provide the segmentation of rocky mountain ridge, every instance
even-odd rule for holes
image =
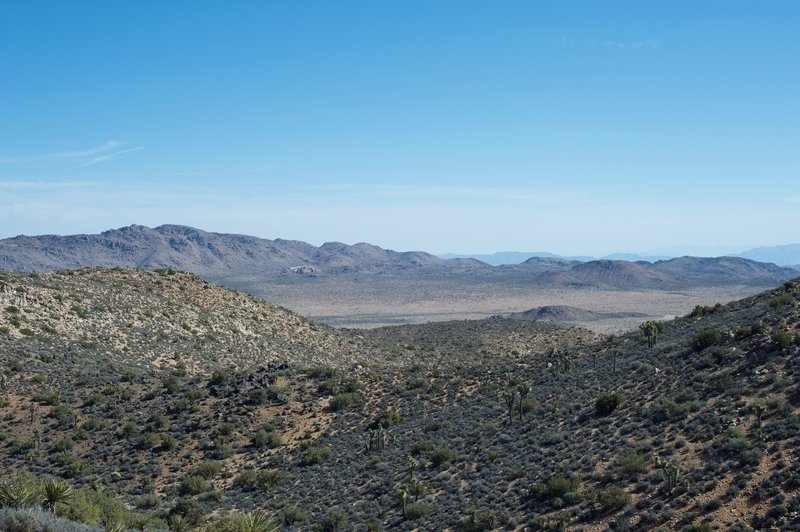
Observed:
[[[684,257],[650,263],[644,261],[600,260],[582,262],[554,257],[533,257],[518,265],[491,266],[475,259],[459,258],[445,260],[425,252],[399,252],[364,243],[349,245],[331,241],[318,247],[301,241],[277,239],[271,240],[243,235],[213,233],[178,225],[164,225],[151,229],[138,224],[94,235],[46,236],[21,236],[0,240],[0,270],[37,271],[76,269],[84,267],[169,268],[190,272],[235,288],[247,288],[254,277],[295,276],[301,277],[375,275],[406,277],[410,278],[444,274],[462,276],[467,280],[477,276],[501,281],[508,276],[546,286],[619,288],[624,289],[673,289],[712,284],[746,284],[772,286],[798,275],[796,270],[734,257],[704,258]]]

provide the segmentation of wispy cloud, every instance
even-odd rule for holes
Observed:
[[[786,200],[788,203],[795,204],[800,204],[800,195],[795,195],[797,196],[788,197]]]
[[[252,169],[251,172],[254,173],[268,173],[277,168],[278,168],[278,164],[268,163]]]
[[[114,159],[122,155],[133,152],[143,150],[142,146],[129,147],[131,143],[126,141],[110,140],[103,144],[85,149],[61,151],[29,156],[4,156],[0,155],[0,164],[6,164],[10,165],[23,163],[47,161],[81,163],[76,166],[81,167],[91,166],[98,163]]]
[[[14,190],[18,191],[29,190],[47,190],[70,189],[96,187],[97,183],[85,181],[74,182],[50,182],[17,180],[19,181],[0,181],[0,190]]]
[[[455,202],[477,202],[484,203],[491,201],[506,203],[522,203],[530,205],[546,205],[555,206],[575,203],[578,199],[572,194],[556,191],[534,189],[522,187],[503,187],[420,185],[362,184],[333,184],[307,187],[308,190],[314,190],[337,195],[341,198],[353,199],[415,201],[440,202],[450,203]]]
[[[661,40],[654,38],[640,41],[621,41],[607,40],[602,43],[603,47],[618,50],[637,50],[659,48],[661,45]]]
[[[84,163],[77,166],[78,167],[86,167],[94,165],[102,162],[111,160],[119,157],[125,154],[140,151],[144,149],[143,147],[139,146],[131,148],[119,150],[96,157]]]

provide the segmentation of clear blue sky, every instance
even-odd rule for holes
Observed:
[[[800,2],[796,1],[402,1],[117,2],[6,0],[0,4],[0,235],[95,232],[136,223],[151,226],[174,222],[210,230],[323,242],[369,242],[399,250],[422,249],[434,252],[549,251],[566,254],[599,254],[678,245],[742,247],[797,242],[800,220]]]

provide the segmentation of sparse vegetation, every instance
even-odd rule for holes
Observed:
[[[461,529],[465,530],[573,528],[685,529],[712,524],[718,528],[787,528],[800,503],[800,470],[795,463],[800,389],[795,368],[800,307],[792,303],[773,304],[783,289],[662,324],[648,349],[644,329],[606,339],[585,331],[503,319],[429,324],[363,331],[332,331],[275,309],[296,332],[282,335],[271,308],[229,291],[220,294],[190,275],[119,271],[72,272],[59,279],[63,302],[49,296],[50,273],[24,283],[28,293],[49,305],[0,313],[0,324],[11,331],[0,336],[0,416],[4,417],[0,462],[9,474],[0,481],[0,523],[68,519],[73,526],[216,530],[259,530],[276,523],[289,529]],[[118,301],[123,301],[127,283],[137,283],[136,297],[158,296],[118,317],[108,302],[91,293],[92,282],[103,295],[112,284]],[[180,310],[182,302],[213,295],[215,303],[200,298],[205,314]],[[219,308],[226,297],[246,306],[247,314]],[[731,507],[740,512],[730,524],[721,521]],[[88,310],[83,318],[70,309],[75,303]],[[18,332],[27,326],[35,336]],[[371,362],[357,358],[370,352]]]

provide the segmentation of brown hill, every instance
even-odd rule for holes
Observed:
[[[223,367],[252,368],[270,363],[323,363],[336,365],[349,364],[364,358],[353,333],[316,324],[288,310],[207,282],[192,274],[163,270],[84,270],[60,271],[37,274],[0,274],[0,347],[14,351],[25,345],[56,351],[56,357],[79,361],[93,358],[117,368],[137,367],[146,369],[171,368],[182,361],[190,373],[207,373]]]

